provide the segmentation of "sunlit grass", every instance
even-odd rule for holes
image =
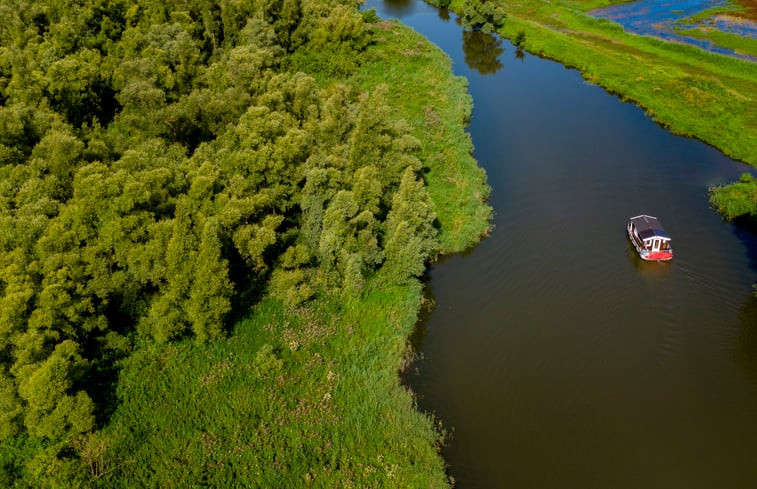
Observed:
[[[103,479],[105,487],[190,487],[198,481],[212,487],[443,487],[447,484],[441,460],[434,448],[439,441],[430,419],[415,410],[412,396],[399,384],[398,374],[406,348],[405,339],[413,329],[420,296],[420,286],[375,290],[345,305],[326,297],[306,307],[287,308],[272,300],[264,300],[247,319],[236,325],[229,339],[204,347],[189,342],[142,350],[127,360],[118,387],[120,405],[106,434],[114,460],[112,476]]]
[[[710,202],[726,220],[731,221],[742,218],[751,220],[752,224],[757,223],[757,182],[750,174],[744,174],[739,182],[730,185],[717,187],[710,190]]]
[[[717,45],[734,51],[734,53],[751,56],[757,58],[757,39],[746,37],[709,28],[699,27],[700,28],[683,29],[679,31],[682,35],[694,38],[708,40]]]

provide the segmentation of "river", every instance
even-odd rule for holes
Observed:
[[[399,19],[445,50],[453,61],[455,73],[467,77],[475,106],[469,128],[478,160],[488,174],[495,214],[493,234],[467,253],[448,257],[431,267],[426,290],[437,305],[419,322],[416,344],[420,356],[406,380],[419,397],[419,406],[435,415],[451,435],[442,452],[458,488],[757,488],[757,302],[750,293],[757,276],[757,238],[723,220],[708,206],[707,187],[734,180],[749,168],[699,141],[674,136],[650,120],[642,110],[584,81],[578,72],[518,50],[506,41],[463,32],[451,15],[417,0],[367,1],[382,17]],[[624,233],[628,218],[642,213],[657,216],[671,237],[676,256],[671,263],[646,263],[637,258]]]

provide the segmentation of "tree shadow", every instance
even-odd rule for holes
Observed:
[[[733,222],[734,233],[737,237],[744,245],[748,255],[750,269],[757,272],[757,217],[746,215],[735,218]]]

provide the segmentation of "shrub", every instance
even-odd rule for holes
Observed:
[[[485,33],[490,33],[502,27],[506,17],[503,7],[495,1],[489,0],[468,0],[465,4],[461,18],[463,26],[475,30],[479,30]]]
[[[517,33],[513,42],[517,47],[521,47],[524,42],[525,42],[526,36],[525,31],[521,30],[520,29]]]

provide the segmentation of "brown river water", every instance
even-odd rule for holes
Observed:
[[[430,267],[426,293],[436,306],[422,316],[415,339],[419,356],[405,380],[418,395],[420,408],[434,414],[450,435],[442,451],[458,488],[757,488],[757,301],[750,292],[757,279],[757,239],[747,231],[723,221],[707,204],[707,188],[734,180],[749,168],[699,141],[676,137],[650,120],[638,107],[622,102],[557,63],[520,52],[504,40],[465,35],[452,16],[417,0],[367,1],[383,17],[400,19],[449,53],[456,73],[468,78],[475,108],[469,128],[478,160],[488,173],[495,213],[493,234],[467,253],[451,256]],[[670,263],[641,262],[625,236],[627,219],[640,213],[658,217],[671,237],[676,256]]]

